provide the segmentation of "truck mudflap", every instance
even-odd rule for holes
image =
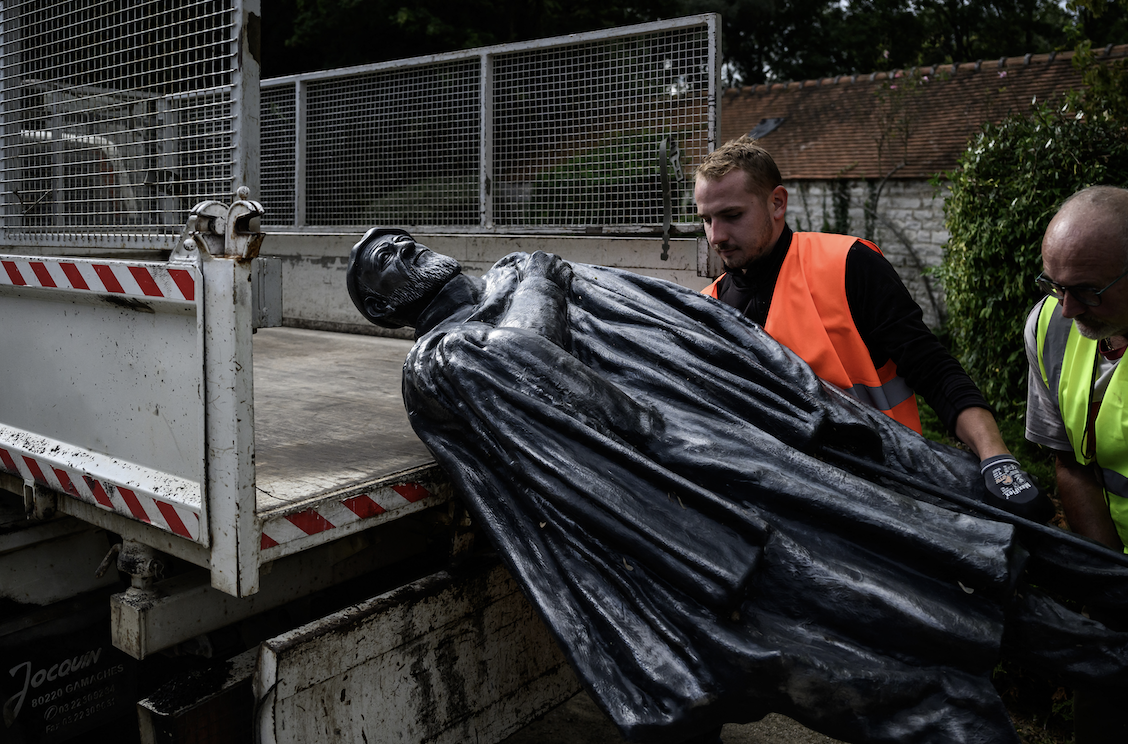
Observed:
[[[110,645],[108,601],[108,588],[25,612],[0,624],[0,709],[0,740],[8,744],[48,744],[72,740],[95,728],[132,717],[136,699],[137,662]]]
[[[257,739],[265,744],[304,744],[311,741],[404,742],[451,744],[498,742],[576,693],[580,685],[548,631],[501,564],[493,558],[473,560],[373,598],[262,643],[254,683]]]

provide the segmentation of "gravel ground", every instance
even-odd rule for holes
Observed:
[[[585,693],[580,693],[542,718],[505,740],[501,744],[625,744],[618,731]],[[740,725],[730,724],[724,727],[722,737],[724,744],[840,744],[834,740],[805,728],[788,718],[773,714],[756,723]]]

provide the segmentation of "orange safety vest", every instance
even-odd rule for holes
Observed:
[[[880,253],[880,249],[871,242],[848,236],[798,232],[793,234],[791,245],[781,267],[764,327],[765,331],[808,363],[817,376],[920,433],[921,427],[915,396],[905,380],[897,374],[896,365],[890,359],[879,370],[874,367],[870,354],[853,321],[845,291],[845,271],[847,254],[854,243],[859,242]],[[716,299],[722,276],[702,291]]]

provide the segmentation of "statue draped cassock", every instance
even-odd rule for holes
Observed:
[[[587,689],[628,739],[672,743],[726,722],[750,721],[777,711],[838,739],[878,742],[1018,742],[988,675],[1000,656],[1007,609],[1026,554],[1010,525],[952,511],[852,474],[819,458],[840,451],[975,499],[983,487],[976,458],[930,442],[818,380],[804,363],[730,308],[683,287],[622,271],[566,262],[538,253],[509,255],[479,280],[451,284],[425,311],[405,367],[404,398],[412,422],[556,638]]]

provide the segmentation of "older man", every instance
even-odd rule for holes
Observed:
[[[1082,190],[1066,200],[1048,226],[1042,244],[1043,271],[1036,281],[1048,296],[1034,307],[1026,323],[1025,340],[1030,371],[1026,438],[1055,450],[1057,481],[1065,515],[1073,530],[1120,552],[1128,545],[1128,372],[1120,361],[1128,345],[1128,228],[1128,190],[1100,185]],[[1075,699],[1077,744],[1128,742],[1128,719],[1121,708],[1128,691],[1122,685],[1078,689]],[[1128,618],[1119,610],[1105,606],[1100,595],[1086,598],[1090,615],[1113,628],[1128,628]]]
[[[1128,343],[1128,273],[1128,190],[1100,186],[1082,190],[1066,201],[1048,226],[1042,245],[1043,269],[1037,283],[1048,295],[1028,316],[1026,342],[1030,371],[1027,438],[1056,451],[1057,478],[1065,515],[1074,530],[1121,551],[1128,542],[1128,410],[1123,399],[1128,387],[1120,362]]]
[[[874,243],[850,236],[792,231],[786,224],[788,194],[772,156],[749,137],[733,140],[706,156],[696,172],[695,200],[708,239],[728,270],[705,292],[738,310],[810,364],[816,374],[913,429],[921,431],[914,390],[932,405],[945,425],[979,457],[986,485],[1001,507],[1041,522],[1053,517],[1053,506],[1008,450],[984,398],[971,379],[923,322],[922,312]]]

